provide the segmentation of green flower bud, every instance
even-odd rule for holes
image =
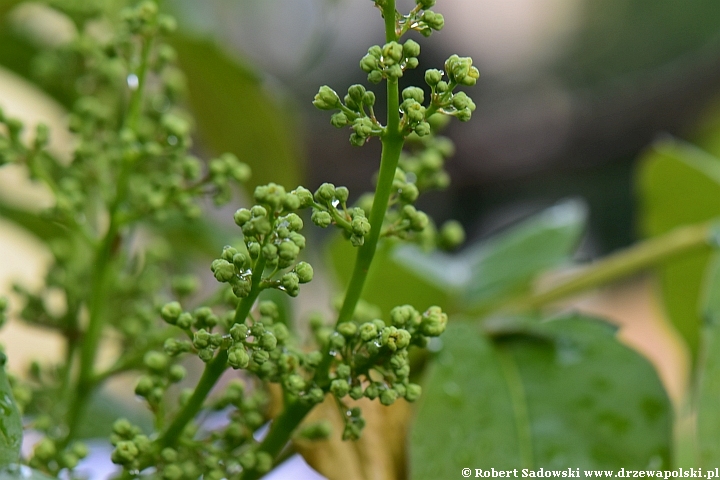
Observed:
[[[273,457],[269,453],[262,451],[256,453],[256,463],[255,468],[260,474],[269,472],[272,468],[273,461]]]
[[[338,333],[339,333],[344,337],[349,339],[355,336],[358,330],[357,326],[353,321],[348,321],[339,324],[336,328]]]
[[[300,202],[300,208],[305,208],[312,205],[313,201],[313,197],[311,192],[307,189],[301,186],[300,186],[291,192],[299,198]]]
[[[333,332],[330,336],[328,340],[329,342],[329,346],[334,349],[338,349],[344,347],[346,343],[345,337],[338,332]]]
[[[236,279],[232,286],[232,291],[234,295],[238,298],[243,298],[248,296],[250,292],[252,287],[251,280],[248,275],[243,277]]]
[[[167,368],[169,361],[168,357],[164,354],[156,351],[149,351],[144,355],[143,361],[146,367],[155,372],[162,372]]]
[[[341,186],[342,187],[337,187],[335,190],[334,195],[337,200],[343,204],[347,202],[349,195],[349,191],[347,187]]]
[[[243,468],[244,469],[249,470],[253,469],[256,463],[256,456],[254,452],[250,450],[247,450],[239,456],[238,461]]]
[[[167,323],[171,324],[175,324],[178,318],[182,312],[182,308],[178,302],[171,302],[166,304],[165,304],[161,310],[161,316]]]
[[[398,79],[402,77],[403,75],[403,71],[400,65],[398,64],[397,64],[389,66],[386,70],[386,74],[389,78]]]
[[[282,205],[287,194],[283,186],[274,183],[270,183],[267,185],[255,187],[254,198],[257,202],[270,206],[272,210],[277,210]]]
[[[229,246],[224,246],[222,251],[221,258],[231,263],[233,256],[237,253],[237,249],[233,247]]]
[[[379,395],[381,403],[386,406],[392,405],[397,399],[398,395],[396,391],[392,389],[385,389]]]
[[[444,249],[451,250],[457,247],[465,241],[465,232],[461,224],[457,221],[451,220],[444,223],[440,230],[439,237],[439,246]]]
[[[300,251],[299,247],[290,241],[284,241],[277,247],[277,251],[280,258],[287,261],[294,261],[297,257]]]
[[[181,480],[184,476],[185,473],[182,468],[178,465],[174,463],[167,464],[162,470],[162,475],[164,480]]]
[[[444,27],[444,17],[440,14],[429,10],[425,10],[421,18],[423,22],[425,22],[431,29],[439,31]]]
[[[211,334],[204,329],[201,329],[194,333],[193,338],[193,344],[196,348],[200,349],[208,347],[210,343]]]
[[[362,103],[370,107],[374,105],[376,100],[375,94],[371,91],[367,91],[364,95],[362,101]]]
[[[245,208],[241,208],[236,211],[234,215],[234,220],[237,225],[241,227],[247,222],[249,221],[252,215],[250,211]]]
[[[406,87],[402,92],[402,98],[405,100],[412,99],[421,104],[423,103],[424,99],[424,93],[422,89],[417,87]]]
[[[417,58],[413,57],[408,59],[407,60],[405,64],[405,69],[412,69],[416,68],[419,64],[419,62]]]
[[[442,334],[446,327],[448,319],[446,314],[442,312],[441,308],[437,306],[432,306],[422,315],[421,330],[423,334],[434,337]]]
[[[146,397],[150,395],[155,386],[154,383],[150,377],[146,375],[144,375],[139,378],[135,388],[135,394],[142,397]]]
[[[417,199],[419,195],[419,191],[416,185],[412,183],[406,183],[400,191],[399,194],[401,200],[406,203],[412,203]]]
[[[436,0],[416,0],[416,4],[420,6],[424,9],[426,9],[430,8],[434,6],[436,2]]]
[[[332,431],[332,428],[329,422],[325,420],[316,422],[301,429],[298,435],[303,438],[309,440],[323,440],[328,439]]]
[[[372,384],[371,384],[365,389],[364,394],[365,397],[371,400],[373,400],[378,397],[379,393],[379,389],[377,385],[374,383]]]
[[[315,200],[320,203],[324,203],[329,204],[334,198],[336,189],[334,185],[330,183],[324,183],[315,191]]]
[[[363,391],[362,387],[358,385],[358,386],[353,387],[350,389],[349,396],[354,400],[358,400],[363,397]]]
[[[258,343],[259,347],[267,351],[274,350],[277,346],[277,339],[272,332],[265,332],[260,338]]]
[[[409,57],[415,57],[419,56],[420,52],[420,45],[413,40],[409,39],[404,43],[403,48],[403,54],[406,58]]]
[[[337,112],[331,116],[330,122],[334,127],[339,128],[343,128],[349,124],[349,120],[345,113],[341,112]]]
[[[262,247],[262,254],[265,259],[269,261],[271,261],[277,258],[278,256],[278,248],[276,245],[272,244],[267,244]]]
[[[436,86],[436,91],[439,93],[443,93],[448,91],[449,87],[448,83],[444,81],[439,81]]]
[[[367,77],[369,82],[374,83],[372,84],[377,84],[381,82],[383,78],[383,73],[379,70],[374,70],[370,72],[369,73]]]
[[[228,282],[234,278],[236,274],[234,265],[226,260],[222,259],[217,259],[212,262],[211,269],[216,279],[220,282],[224,283]]]
[[[337,93],[328,86],[322,86],[319,90],[314,99],[313,104],[316,108],[323,110],[329,110],[340,107],[340,99]]]
[[[352,101],[354,105],[359,106],[362,102],[364,96],[366,92],[365,88],[362,85],[356,84],[351,86],[348,90],[348,94]]]
[[[351,372],[351,369],[349,365],[345,364],[339,364],[336,370],[336,374],[338,378],[342,378],[346,379],[350,376]]]
[[[371,229],[370,223],[368,222],[367,218],[358,216],[353,219],[351,223],[352,233],[358,236],[364,237],[364,236],[368,235]]]
[[[364,72],[369,73],[379,68],[380,63],[378,58],[370,54],[366,54],[360,61],[360,67]]]
[[[409,305],[404,305],[393,308],[390,313],[392,325],[398,327],[403,327],[406,325],[416,326],[420,324],[421,320],[421,316],[416,309]]]
[[[373,45],[375,46],[371,46],[368,50],[368,54],[375,57],[375,58],[380,59],[383,54],[382,51],[381,47],[377,45]]]
[[[186,374],[186,370],[183,366],[175,364],[171,366],[168,373],[168,377],[171,382],[176,383],[184,379]]]
[[[237,369],[242,369],[246,368],[249,364],[250,358],[246,350],[241,346],[231,347],[228,351],[228,363],[232,368]]]
[[[213,359],[214,355],[214,351],[210,348],[204,348],[198,350],[198,357],[202,361],[206,363],[210,362]]]
[[[409,402],[414,402],[420,397],[422,390],[421,386],[416,384],[411,383],[406,386],[405,399]]]
[[[241,342],[245,340],[247,336],[248,332],[248,327],[244,324],[239,323],[234,325],[230,329],[230,334],[233,341],[237,342]]]
[[[350,386],[347,380],[341,379],[336,379],[331,382],[330,391],[339,399],[344,397],[348,394],[350,390]]]
[[[286,211],[291,211],[299,209],[301,206],[301,201],[297,194],[290,192],[285,197],[283,206]]]
[[[325,228],[332,224],[332,216],[328,212],[319,210],[314,210],[311,216],[311,221],[316,225],[321,228]]]
[[[133,441],[120,441],[115,447],[111,455],[111,459],[114,463],[123,465],[131,463],[139,454],[138,449]]]
[[[281,277],[281,284],[286,293],[292,297],[298,296],[299,291],[299,286],[300,282],[299,277],[296,273],[292,272],[288,272]]]
[[[314,368],[318,366],[322,360],[322,353],[318,351],[314,351],[309,353],[305,355],[305,363],[309,368]]]
[[[72,452],[77,458],[81,459],[86,458],[89,452],[88,448],[86,444],[82,442],[74,442],[71,447]]]
[[[45,437],[39,442],[35,446],[33,452],[34,456],[42,460],[50,460],[56,455],[57,451],[55,444],[50,438]]]
[[[376,338],[378,334],[378,330],[376,325],[368,322],[361,325],[359,330],[360,332],[360,338],[365,342],[369,341]]]
[[[268,361],[270,356],[269,353],[263,350],[255,350],[252,355],[252,360],[259,365],[261,365]]]
[[[247,248],[249,255],[250,253],[251,258],[257,259],[259,256],[261,252],[261,246],[259,243],[255,242],[250,242],[247,244]]]
[[[300,262],[294,267],[294,272],[296,273],[300,283],[302,284],[310,282],[313,278],[314,273],[313,269],[311,265],[305,262]]]
[[[395,63],[399,63],[403,58],[403,46],[396,42],[393,41],[386,44],[382,47],[382,54],[384,61],[385,65],[392,65]]]
[[[431,127],[429,123],[427,122],[420,122],[416,127],[415,125],[414,131],[418,136],[422,137],[430,134],[431,132]]]
[[[301,376],[296,374],[293,374],[288,376],[285,380],[284,384],[287,390],[294,393],[297,393],[301,391],[305,388],[306,384],[305,380]]]

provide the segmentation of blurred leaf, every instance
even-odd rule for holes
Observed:
[[[41,472],[30,468],[24,465],[13,465],[13,466],[0,470],[0,480],[49,480],[52,478]]]
[[[408,268],[406,264],[396,261],[394,254],[395,245],[391,242],[382,242],[378,247],[366,281],[362,296],[367,302],[379,306],[386,315],[395,306],[406,304],[413,305],[417,308],[423,310],[433,305],[438,305],[444,309],[448,308],[448,296],[445,290],[424,279]],[[343,288],[348,283],[352,273],[357,253],[357,249],[338,234],[331,242],[328,249],[330,262]]]
[[[570,199],[557,204],[496,235],[458,255],[452,256],[440,253],[426,254],[414,247],[404,247],[396,251],[395,257],[399,263],[447,293],[461,292],[462,301],[476,307],[527,289],[532,279],[542,271],[569,261],[583,233],[587,217],[587,209],[581,201]]]
[[[708,268],[705,286],[704,311],[707,323],[702,332],[702,353],[698,367],[700,374],[698,383],[697,430],[699,453],[699,466],[706,469],[715,468],[720,462],[720,409],[718,409],[718,399],[720,399],[720,257],[716,253]]]
[[[701,222],[720,216],[720,160],[688,144],[675,140],[665,140],[655,144],[642,158],[636,180],[640,206],[640,231],[646,236],[660,235],[682,225]],[[709,250],[686,255],[681,258],[670,261],[658,269],[662,296],[669,318],[687,343],[694,359],[698,350],[701,321],[698,310],[698,301],[703,277],[709,258]]]
[[[405,449],[407,430],[411,415],[410,405],[405,400],[400,400],[387,407],[376,401],[365,399],[347,402],[349,408],[359,406],[366,423],[359,441],[342,441],[342,435],[344,424],[337,402],[329,395],[322,404],[315,407],[305,420],[302,426],[307,426],[319,421],[329,421],[331,425],[331,436],[326,440],[310,440],[295,438],[293,444],[297,450],[313,468],[330,480],[401,480],[406,478],[406,454]]]
[[[639,354],[616,341],[614,328],[603,322],[577,315],[528,327],[492,339],[481,333],[478,327],[466,322],[453,322],[442,338],[445,346],[431,370],[411,438],[411,479],[451,478],[465,467],[507,469],[519,468],[582,469],[659,468],[668,466],[672,431],[672,408],[652,365]]]
[[[252,167],[251,186],[268,183],[272,181],[288,188],[294,188],[302,181],[297,149],[293,145],[295,129],[290,119],[291,114],[278,105],[277,99],[264,90],[258,77],[246,67],[233,60],[210,41],[177,36],[173,40],[173,46],[177,49],[179,62],[187,78],[191,105],[202,139],[215,155],[230,151]]]
[[[110,392],[101,391],[93,396],[87,408],[83,414],[84,421],[80,422],[77,434],[78,439],[108,438],[112,432],[112,425],[119,418],[126,418],[134,425],[139,426],[146,433],[153,432],[153,426],[151,414],[147,409],[138,407],[129,402],[118,401]]]
[[[20,414],[12,396],[12,391],[7,378],[4,368],[6,358],[4,354],[0,351],[0,466],[4,466],[18,461],[20,456],[20,451],[23,434],[23,427]]]
[[[45,241],[58,237],[65,236],[66,232],[63,228],[47,220],[40,218],[37,213],[31,212],[6,204],[0,202],[0,217],[10,221],[21,227],[38,238]]]

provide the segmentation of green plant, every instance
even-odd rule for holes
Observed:
[[[375,2],[385,20],[386,44],[372,47],[360,63],[372,83],[387,82],[387,120],[383,126],[374,112],[375,95],[360,85],[351,86],[343,101],[330,87],[322,87],[313,102],[319,109],[340,110],[331,117],[335,127],[351,126],[354,146],[378,136],[383,147],[376,192],[352,208],[347,188],[325,183],[313,193],[302,186],[289,191],[274,182],[254,188],[254,206],[237,210],[233,218],[243,235],[242,243],[225,247],[210,269],[222,288],[207,299],[186,301],[198,286],[194,278],[181,273],[167,282],[169,272],[178,272],[177,254],[160,240],[165,225],[177,218],[197,219],[202,213],[198,200],[209,193],[217,205],[230,201],[233,182],[247,182],[251,169],[230,153],[204,164],[190,153],[192,120],[180,105],[184,77],[174,65],[175,51],[161,39],[175,29],[174,19],[159,12],[156,2],[146,1],[117,12],[54,5],[76,21],[77,39],[40,57],[38,67],[46,78],[66,74],[70,65],[77,87],[69,126],[79,143],[68,163],[48,150],[49,129],[40,124],[31,142],[24,141],[21,122],[0,114],[5,133],[0,139],[0,162],[26,166],[32,178],[48,185],[56,202],[41,218],[55,230],[50,245],[54,260],[42,291],[16,290],[23,299],[22,319],[60,332],[66,343],[65,362],[59,365],[33,365],[29,384],[13,380],[13,393],[20,410],[33,414],[30,426],[44,434],[27,460],[31,467],[53,475],[72,470],[88,452],[77,436],[92,397],[105,381],[125,371],[141,372],[134,389],[153,413],[153,434],[122,418],[113,423],[113,461],[122,467],[121,478],[256,478],[273,468],[303,418],[330,393],[345,417],[343,439],[359,439],[364,423],[361,408],[346,405],[346,399],[368,398],[389,406],[400,397],[412,402],[420,396],[420,386],[410,381],[409,347],[423,347],[446,328],[447,315],[432,305],[423,314],[410,305],[396,306],[384,320],[359,300],[381,236],[454,246],[463,240],[462,230],[452,222],[438,233],[427,215],[412,206],[421,191],[446,184],[441,162],[430,166],[407,158],[404,171],[398,165],[406,138],[441,152],[449,149],[434,134],[430,122],[442,114],[468,120],[476,105],[455,87],[474,84],[479,74],[469,58],[450,57],[442,70],[429,70],[425,76],[432,93],[426,105],[421,87],[398,88],[404,70],[417,67],[420,46],[414,41],[397,42],[410,28],[426,35],[443,27],[442,16],[429,10],[435,2],[420,1],[408,15],[397,14],[394,0]],[[294,298],[314,276],[313,267],[298,258],[306,243],[300,210],[311,210],[311,221],[320,227],[337,226],[357,250],[355,268],[334,323],[312,322],[316,350],[307,350],[276,302],[258,299],[265,292],[276,289]],[[198,383],[177,397],[167,391],[187,375],[179,360],[196,354],[206,365]],[[279,384],[282,407],[261,442],[252,435],[267,421],[265,384]],[[20,435],[17,408],[11,404],[3,463],[17,462]],[[229,424],[215,430],[199,432],[198,415],[203,411],[229,409]],[[106,337],[113,335],[123,351],[109,368],[97,367],[98,351]],[[91,23],[105,15],[122,19],[111,40],[95,38]],[[226,369],[244,370],[244,381],[234,381],[212,399],[207,397]],[[50,290],[60,291],[65,302],[60,312],[49,308],[42,300]],[[149,238],[138,250],[130,240],[141,233]],[[177,301],[162,301],[170,295],[196,306],[190,311]]]

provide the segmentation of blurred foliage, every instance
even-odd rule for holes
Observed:
[[[662,469],[669,467],[672,432],[672,409],[666,393],[649,362],[636,352],[617,342],[614,328],[603,322],[576,315],[539,324],[522,322],[515,328],[506,326],[488,336],[471,324],[455,322],[443,337],[444,347],[430,373],[427,382],[428,393],[424,398],[413,429],[411,465],[413,479],[434,479],[469,466],[486,469],[547,468],[613,469],[636,468]]]

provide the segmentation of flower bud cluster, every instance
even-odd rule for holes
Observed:
[[[349,192],[346,187],[337,187],[330,183],[323,183],[311,197],[312,213],[311,219],[314,224],[322,228],[326,228],[333,224],[339,227],[354,246],[360,246],[364,244],[365,238],[370,232],[371,227],[364,210],[358,207],[352,208],[347,207]]]
[[[439,307],[433,306],[421,314],[408,304],[395,308],[391,311],[389,324],[380,319],[362,322],[353,320],[338,324],[326,341],[331,355],[335,357],[334,370],[331,376],[330,391],[340,400],[347,396],[355,400],[365,397],[373,400],[378,398],[383,405],[390,405],[400,398],[404,398],[408,401],[414,401],[420,396],[420,386],[409,381],[410,369],[408,354],[410,346],[426,347],[430,337],[439,336],[445,329],[447,322],[447,316]],[[348,415],[343,438],[353,439],[358,437],[363,424],[358,415]],[[370,374],[371,369],[375,375]]]
[[[245,251],[241,252],[231,247],[225,249],[221,258],[214,261],[211,268],[217,280],[231,285],[234,293],[239,298],[248,296],[252,289],[278,288],[294,298],[299,292],[299,285],[310,282],[313,277],[313,268],[306,262],[297,262],[298,257],[306,242],[305,237],[298,232],[303,228],[303,221],[295,211],[311,205],[312,197],[307,190],[302,187],[287,193],[283,187],[272,183],[255,188],[254,197],[257,204],[250,209],[240,208],[234,216],[235,223],[243,230]],[[266,270],[270,271],[269,275],[263,275]]]
[[[413,178],[416,186],[421,193],[431,190],[442,190],[448,187],[450,183],[450,176],[444,168],[446,160],[454,154],[455,148],[450,138],[433,135],[429,135],[422,138],[411,136],[407,139],[417,147],[409,153],[403,152],[400,158],[399,166],[408,176]],[[436,115],[429,118],[432,123],[437,119],[444,119],[448,117]]]
[[[454,89],[458,86],[471,86],[475,85],[479,76],[479,70],[472,65],[472,59],[468,57],[461,57],[453,55],[445,61],[444,71],[433,69],[427,70],[425,74],[425,80],[431,89],[431,106],[439,112],[456,117],[461,121],[469,121],[476,106],[464,92],[453,94]],[[447,80],[442,79],[447,75]]]
[[[412,29],[427,37],[431,35],[433,31],[440,31],[444,26],[444,16],[429,9],[435,5],[436,0],[416,0],[416,6],[408,15],[398,15],[396,31],[401,35]]]
[[[361,69],[368,74],[368,79],[371,83],[378,84],[384,79],[391,79],[396,80],[400,78],[406,70],[416,68],[419,62],[417,58],[420,53],[420,47],[418,43],[412,40],[408,40],[403,44],[393,41],[386,44],[381,47],[377,45],[370,47],[367,54],[361,59],[360,64]]]
[[[151,454],[153,450],[153,445],[151,441],[142,431],[139,427],[130,423],[127,419],[121,418],[116,421],[113,425],[113,432],[110,438],[111,443],[114,449],[111,455],[111,460],[115,463],[121,465],[128,470],[138,470],[144,457]]]
[[[353,129],[350,139],[351,143],[356,146],[363,146],[371,136],[380,136],[383,132],[383,128],[377,120],[374,113],[375,95],[372,91],[367,91],[362,85],[356,84],[349,87],[348,92],[342,101],[337,93],[328,86],[322,86],[314,98],[313,105],[322,110],[340,110],[331,116],[331,124],[337,128],[349,126]]]
[[[43,437],[33,448],[32,457],[30,458],[29,465],[34,468],[44,470],[56,476],[61,470],[66,469],[72,470],[77,466],[78,462],[87,456],[89,452],[87,446],[81,442],[74,442],[69,446],[64,448],[56,441],[49,437]]]
[[[139,377],[136,383],[135,390],[135,394],[145,399],[153,412],[160,416],[162,413],[159,408],[168,387],[183,380],[186,374],[185,368],[181,365],[172,363],[169,354],[151,350],[144,355],[143,360],[143,366],[146,371],[146,373]]]

